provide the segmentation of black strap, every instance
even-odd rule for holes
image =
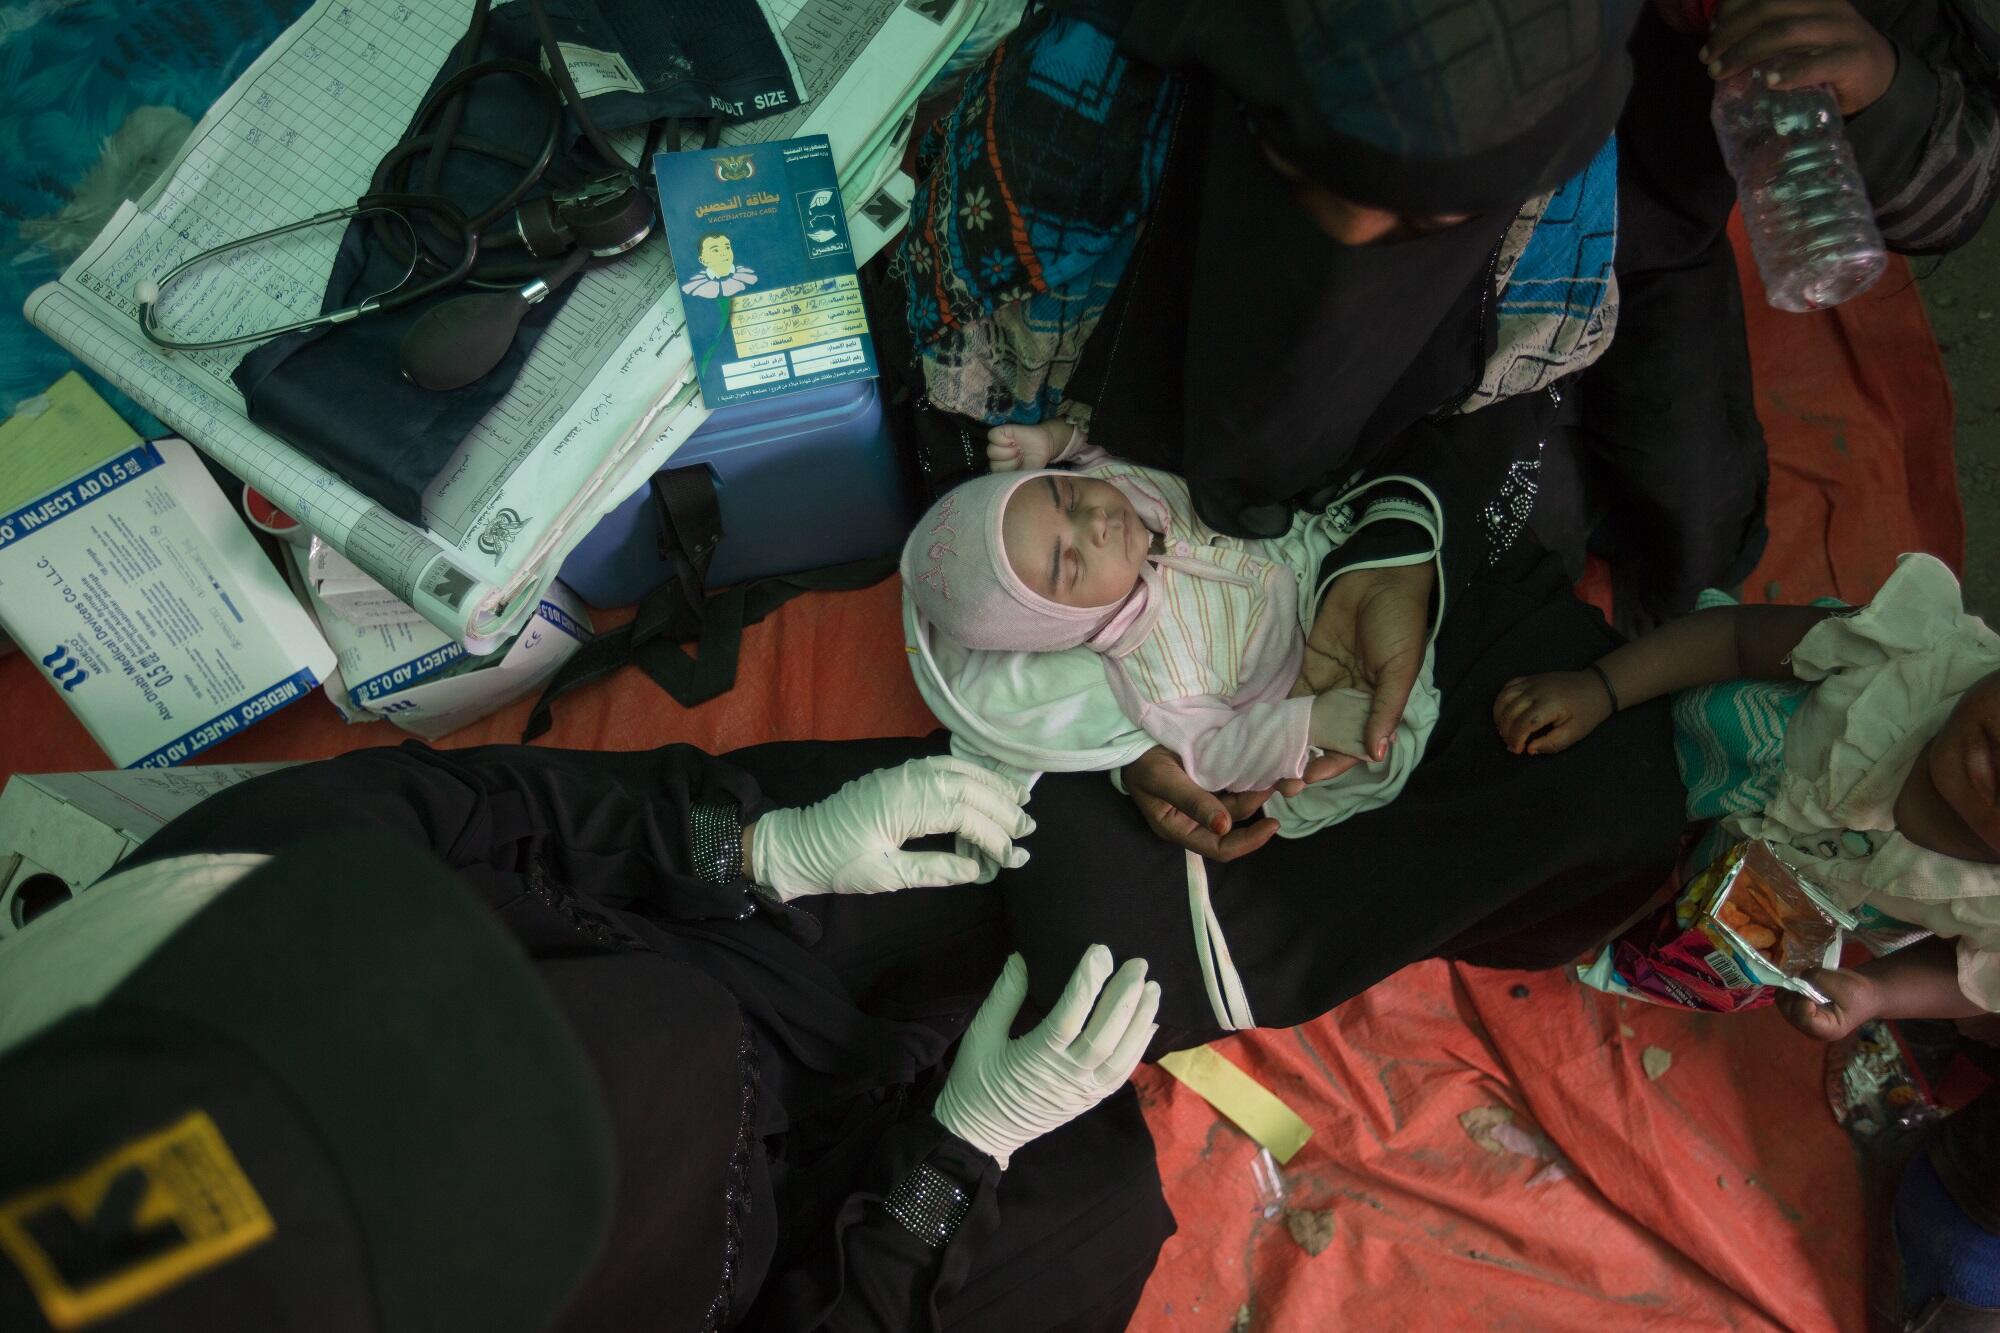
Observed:
[[[895,571],[896,561],[885,556],[803,573],[773,577],[727,588],[698,603],[691,603],[676,578],[647,595],[633,621],[584,645],[561,667],[546,688],[524,728],[523,741],[531,741],[550,728],[552,703],[566,693],[611,675],[629,663],[636,664],[679,704],[690,708],[725,693],[735,682],[741,631],[802,592],[813,590],[851,590],[873,585]],[[680,645],[694,640],[698,651],[692,656]]]
[[[873,585],[895,570],[894,558],[882,557],[737,585],[704,598],[702,590],[712,556],[723,535],[719,505],[708,468],[695,466],[656,473],[652,485],[662,524],[660,554],[674,566],[672,576],[641,600],[635,620],[584,645],[561,667],[545,689],[524,730],[523,741],[531,741],[548,730],[556,698],[611,675],[629,663],[637,664],[682,707],[692,707],[725,693],[735,683],[742,630],[802,592],[818,589],[845,590]],[[681,645],[692,641],[698,649],[692,657]]]
[[[703,464],[680,468],[663,470],[651,478],[651,489],[661,530],[657,545],[659,557],[674,567],[675,576],[683,581],[693,578],[687,589],[695,597],[706,584],[710,562],[725,533],[711,470]]]

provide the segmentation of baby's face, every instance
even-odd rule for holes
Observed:
[[[1153,537],[1121,490],[1108,482],[1057,472],[1027,481],[1010,494],[1003,516],[1002,535],[1006,555],[1015,573],[1028,587],[1062,605],[1085,608],[1113,605],[1127,598],[1137,583]]]

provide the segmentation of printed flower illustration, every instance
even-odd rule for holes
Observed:
[[[969,229],[982,229],[992,221],[991,201],[984,186],[976,186],[966,193],[960,210],[962,222]]]
[[[1001,284],[1014,273],[1015,264],[1013,257],[1002,251],[994,250],[987,253],[980,261],[980,272],[983,279],[989,286]]]
[[[936,301],[927,296],[918,296],[912,300],[910,307],[910,319],[912,326],[920,332],[926,333],[936,328],[940,321],[940,313]]]

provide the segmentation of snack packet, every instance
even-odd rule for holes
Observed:
[[[1873,1019],[1828,1047],[1825,1066],[1826,1092],[1836,1119],[1858,1143],[1864,1143],[1887,1130],[1917,1128],[1944,1115],[1918,1062],[1906,1047],[1900,1033],[1889,1023]]]
[[[1736,842],[1687,884],[1674,901],[1622,933],[1577,972],[1580,980],[1596,989],[1664,1005],[1710,1012],[1732,1012],[1770,1004],[1779,988],[1796,991],[1824,1004],[1827,998],[1802,977],[1807,970],[1838,964],[1843,930],[1853,928],[1854,920],[1784,862],[1766,842]]]

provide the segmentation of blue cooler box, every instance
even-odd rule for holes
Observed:
[[[715,411],[668,463],[669,469],[706,465],[715,485],[724,535],[711,560],[707,582],[712,587],[896,553],[917,517],[884,420],[875,380],[861,380],[734,405]],[[633,604],[671,576],[673,566],[659,555],[661,524],[650,486],[644,487],[604,518],[567,558],[559,577],[594,607]]]

